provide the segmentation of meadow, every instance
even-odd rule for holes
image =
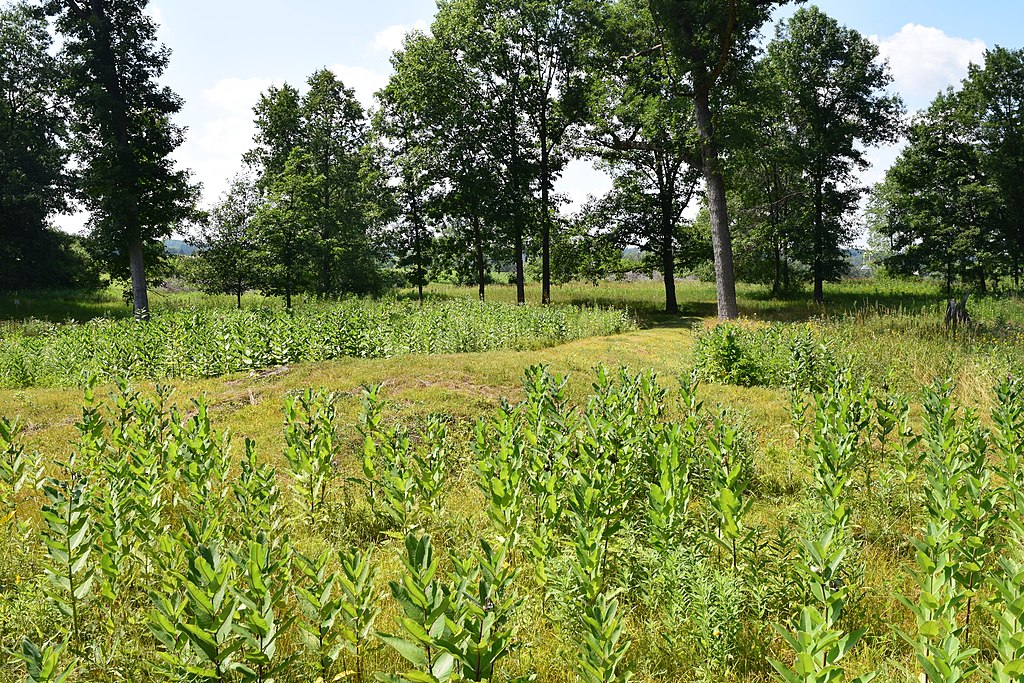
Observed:
[[[437,345],[380,353],[296,357],[274,371],[166,373],[120,380],[116,363],[79,380],[0,389],[0,648],[12,655],[0,681],[186,680],[243,681],[867,681],[1012,681],[1024,676],[1024,397],[1021,302],[1010,296],[972,302],[973,323],[952,336],[942,326],[942,297],[930,285],[870,282],[837,285],[824,309],[800,297],[774,301],[757,287],[741,288],[742,321],[721,326],[708,317],[715,294],[709,285],[682,283],[680,317],[659,314],[659,288],[651,283],[556,287],[554,310],[583,317],[619,315],[562,338],[538,324],[516,343],[475,349],[458,340],[460,327],[431,326]],[[427,305],[482,312],[469,290],[433,286]],[[500,317],[502,330],[518,315],[556,315],[530,307]],[[493,286],[488,298],[507,301],[510,290]]]

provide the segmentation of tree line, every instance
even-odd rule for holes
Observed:
[[[182,137],[170,118],[182,107],[180,99],[157,83],[170,54],[155,42],[155,27],[144,11],[147,0],[17,3],[4,10],[0,57],[28,50],[35,58],[4,70],[0,89],[36,93],[38,113],[15,117],[0,109],[0,125],[22,126],[0,144],[28,156],[47,149],[49,163],[28,192],[0,168],[0,193],[5,209],[0,257],[9,260],[7,234],[62,239],[46,223],[70,196],[91,210],[89,249],[111,274],[131,273],[136,310],[145,315],[145,264],[159,260],[160,238],[190,228],[201,253],[188,270],[204,289],[240,295],[251,288],[290,299],[301,292],[324,298],[381,291],[396,270],[419,289],[443,272],[484,292],[491,270],[509,269],[521,303],[531,274],[540,281],[542,302],[550,302],[552,282],[601,278],[634,246],[664,279],[666,311],[678,311],[674,276],[703,262],[713,264],[721,317],[736,316],[735,278],[770,283],[775,294],[809,280],[821,302],[824,282],[845,275],[845,249],[855,233],[854,216],[866,189],[857,182],[867,146],[893,142],[903,133],[901,101],[887,91],[892,79],[873,42],[813,7],[799,8],[761,49],[757,38],[781,0],[708,3],[697,0],[440,0],[429,32],[411,32],[392,57],[393,75],[369,112],[330,70],[316,71],[301,88],[286,84],[267,89],[253,108],[257,134],[229,191],[206,213],[195,210],[197,187],[167,159]],[[569,161],[591,160],[612,175],[612,189],[569,217],[555,185]],[[45,15],[51,17],[64,40],[58,59],[53,59]],[[7,205],[18,201],[32,205],[12,222]],[[697,221],[687,220],[700,200],[703,208]],[[34,129],[45,112],[55,123]]]

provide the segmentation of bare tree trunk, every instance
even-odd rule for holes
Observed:
[[[541,296],[542,304],[546,305],[551,303],[550,241],[551,233],[551,216],[549,182],[550,184],[549,154],[547,136],[547,118],[546,104],[540,113],[541,177],[541,191],[543,215],[541,228],[542,256],[542,289]]]
[[[241,310],[241,300],[242,294],[243,292],[241,287],[237,289],[236,290],[236,295],[237,309]]]
[[[525,284],[524,261],[524,247],[522,226],[517,217],[515,231],[515,243],[514,247],[515,255],[515,259],[517,295],[517,304],[525,304]]]
[[[781,247],[778,238],[776,237],[773,244],[774,258],[774,271],[772,287],[772,296],[778,296],[781,294],[782,264]]]
[[[474,214],[473,218],[474,230],[474,241],[478,287],[478,292],[480,301],[485,301],[485,278],[486,280],[484,249],[483,245],[482,230],[479,216]]]
[[[129,246],[129,254],[134,313],[136,320],[148,321],[150,317],[145,271],[143,245],[142,240],[137,240]]]
[[[666,295],[665,311],[669,314],[677,314],[679,310],[675,285],[674,260],[674,237],[673,204],[670,186],[665,173],[659,167],[658,172],[661,215],[661,243],[662,271]]]
[[[823,290],[824,266],[822,254],[823,244],[823,211],[821,182],[816,180],[814,203],[814,212],[813,261],[814,295],[814,302],[819,305],[823,304]]]
[[[420,223],[420,219],[418,203],[414,196],[411,202],[414,237],[414,245],[416,264],[416,277],[418,292],[418,303],[420,308],[423,308],[424,295],[423,295],[425,275],[423,260],[422,237],[422,227]]]
[[[708,200],[715,265],[718,308],[718,318],[723,319],[734,319],[738,317],[730,230],[728,217],[724,179],[721,172],[718,150],[713,137],[713,126],[708,93],[703,89],[697,89],[694,98],[696,122],[700,139],[703,170]]]

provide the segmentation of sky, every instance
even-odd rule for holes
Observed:
[[[367,107],[373,107],[373,93],[385,85],[391,72],[389,57],[407,31],[427,28],[435,12],[435,0],[354,0],[273,2],[266,0],[152,0],[150,10],[160,26],[158,37],[173,52],[162,82],[183,97],[185,105],[176,121],[187,129],[185,142],[176,153],[176,160],[202,183],[205,206],[215,201],[228,186],[231,177],[242,168],[241,156],[252,145],[252,108],[266,87],[287,82],[300,87],[315,70],[330,67]],[[894,76],[893,90],[902,95],[910,113],[927,105],[937,92],[960,82],[971,62],[980,62],[986,48],[998,45],[1010,48],[1024,47],[1019,28],[1024,22],[1024,3],[1019,0],[981,0],[967,4],[959,0],[819,0],[816,4],[828,14],[877,43]],[[571,164],[556,188],[570,197],[572,210],[590,195],[602,195],[611,185],[607,177],[582,160]],[[866,185],[880,180],[898,153],[898,146],[868,152],[873,165],[862,177]],[[72,215],[58,221],[66,229],[80,228],[84,218]],[[793,6],[776,11],[776,20],[792,15]],[[774,29],[768,24],[764,31],[769,37]]]

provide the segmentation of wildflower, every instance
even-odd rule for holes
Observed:
[[[712,633],[713,637],[717,638],[721,636],[721,632],[719,628],[717,627],[716,626]]]

